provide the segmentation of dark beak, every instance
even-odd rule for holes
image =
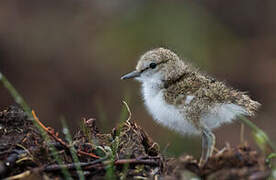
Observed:
[[[137,71],[132,71],[134,72],[131,72],[121,77],[121,80],[129,79],[139,77],[141,73]]]

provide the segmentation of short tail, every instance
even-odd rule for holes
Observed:
[[[243,97],[245,102],[245,107],[248,113],[248,116],[254,116],[259,108],[260,108],[261,104],[258,102],[251,99],[250,98],[250,97],[246,95],[242,95],[245,97]]]

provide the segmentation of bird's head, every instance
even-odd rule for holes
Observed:
[[[183,74],[183,70],[184,70],[186,66],[184,62],[181,60],[179,58],[175,53],[170,50],[163,48],[159,48],[148,51],[142,55],[138,62],[135,70],[121,77],[121,79],[129,79],[134,78],[142,82],[148,82],[153,83],[160,84],[166,81],[170,81],[171,80],[176,79],[181,75]]]

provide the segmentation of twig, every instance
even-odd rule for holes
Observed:
[[[34,164],[34,159],[31,157],[24,157],[16,161],[16,164],[18,164],[24,161],[32,161]]]
[[[3,179],[6,180],[13,180],[22,179],[27,177],[31,175],[31,171],[29,170],[26,171],[20,174]]]
[[[159,162],[155,160],[150,159],[146,160],[132,159],[122,159],[120,160],[116,160],[114,164],[117,165],[129,164],[136,165],[140,164],[147,165],[158,166],[159,164]]]
[[[147,159],[155,159],[159,160],[162,158],[159,156],[141,156],[137,158],[138,160]]]
[[[100,157],[96,155],[92,154],[94,153],[89,153],[79,150],[77,150],[77,153],[83,155],[95,158],[99,159]]]
[[[127,120],[128,121],[130,121],[132,116],[132,114],[128,105],[124,100],[123,102],[126,107],[129,114],[129,116]]]
[[[24,150],[15,150],[17,149],[13,150],[11,154],[7,157],[6,162],[5,160],[1,166],[3,167],[0,170],[0,177],[4,177],[5,174],[11,170],[16,163],[16,162],[20,157],[23,154],[27,152]]]
[[[33,157],[29,150],[27,148],[20,144],[17,144],[15,145],[23,149],[23,151],[24,149],[26,153],[33,159]]]
[[[240,136],[240,143],[243,144],[244,144],[244,134],[245,130],[244,127],[244,123],[241,123]]]
[[[218,153],[219,152],[219,148],[218,150],[215,146],[214,148],[214,152]]]
[[[239,117],[241,121],[251,128],[251,129],[257,133],[258,133],[258,134],[266,144],[268,144],[273,151],[276,152],[276,147],[274,143],[273,143],[265,132],[254,124],[254,123],[250,121],[244,116],[240,115]]]
[[[61,165],[56,164],[47,166],[41,170],[44,171],[48,171],[46,172],[53,171],[57,171],[62,169],[63,168],[67,168],[69,170],[76,169],[77,166],[84,167],[93,165],[98,164],[106,160],[107,160],[106,156],[105,158],[98,159],[91,162],[81,162],[77,164],[75,163],[73,163]]]
[[[62,138],[57,137],[57,136],[54,131],[49,128],[48,128],[44,125],[43,125],[36,115],[34,111],[32,109],[32,114],[34,118],[34,119],[41,128],[45,131],[52,137],[57,141],[63,146],[68,149],[70,149],[70,146],[61,139]],[[90,156],[88,157],[98,158],[96,159],[100,158],[99,156],[92,154],[94,153],[89,153],[79,150],[77,150],[77,153],[83,155]]]
[[[102,168],[104,168],[104,164],[107,164],[105,163],[103,164],[101,163],[107,160],[107,158],[102,158],[94,161],[85,163],[86,162],[74,163],[73,163],[61,165],[56,164],[47,166],[40,170],[49,172],[52,171],[58,171],[62,169],[63,168],[65,168],[69,170],[76,169],[77,166],[84,168],[89,166],[89,169],[97,167],[101,164]],[[155,166],[159,166],[159,162],[158,160],[150,159],[119,159],[121,160],[116,160],[114,163],[114,165],[118,165],[117,166],[126,164],[137,165],[141,164],[146,165]],[[86,169],[87,171],[87,168]]]

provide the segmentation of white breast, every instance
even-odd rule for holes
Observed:
[[[156,87],[152,86],[152,84],[149,84],[143,83],[143,87],[142,91],[144,98],[145,104],[149,112],[157,122],[184,135],[185,134],[198,134],[199,132],[186,120],[185,115],[181,114],[180,113],[178,109],[171,105],[166,103],[163,96],[163,92],[161,91]]]

